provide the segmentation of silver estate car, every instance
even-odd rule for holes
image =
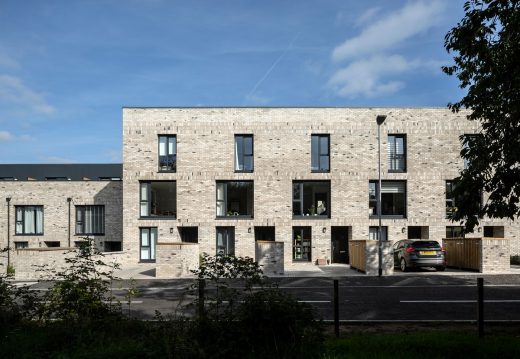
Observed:
[[[408,270],[409,268],[428,267],[433,267],[440,271],[444,271],[446,267],[445,254],[444,250],[437,241],[429,240],[402,240],[395,243],[393,248],[394,252],[394,266],[399,267],[403,272]]]

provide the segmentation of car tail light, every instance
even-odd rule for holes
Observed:
[[[445,248],[442,246],[441,249],[442,252],[446,252]]]
[[[415,249],[414,248],[410,246],[411,247],[408,247],[404,250],[408,253],[414,253],[415,251]]]

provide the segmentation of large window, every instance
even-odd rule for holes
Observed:
[[[105,209],[104,205],[86,205],[82,206],[76,206],[76,235],[104,235],[105,220],[104,216],[105,214]]]
[[[382,181],[381,188],[382,186],[381,195],[381,215],[390,218],[406,218],[406,181]],[[369,181],[369,216],[377,216],[377,201],[379,189],[378,188],[378,181]]]
[[[254,167],[253,144],[253,135],[235,135],[235,171],[240,172],[253,172]]]
[[[230,256],[235,254],[235,244],[234,231],[234,227],[216,227],[216,254],[219,255]]]
[[[43,206],[39,205],[40,206],[15,206],[16,214],[16,226],[15,233],[18,235],[43,235]]]
[[[445,189],[446,195],[446,218],[451,219],[458,210],[458,205],[464,201],[465,197],[471,197],[471,199],[466,205],[471,207],[471,213],[479,214],[483,201],[482,196],[482,192],[477,192],[471,193],[466,191],[462,194],[455,196],[454,191],[457,186],[457,182],[453,180],[447,180]]]
[[[216,196],[216,201],[217,217],[238,216],[253,218],[253,181],[218,181],[216,184],[217,191]]]
[[[159,171],[176,171],[176,150],[177,152],[176,136],[174,135],[159,135]]]
[[[293,261],[311,261],[312,255],[311,248],[312,250],[312,227],[293,227]]]
[[[155,261],[156,257],[157,232],[157,227],[146,227],[144,228],[140,228],[140,261]]]
[[[446,193],[446,218],[452,218],[452,217],[457,210],[456,203],[453,193],[454,185],[454,181],[446,181],[445,189]]]
[[[388,158],[389,172],[406,172],[406,135],[388,135]]]
[[[330,172],[330,147],[329,143],[330,137],[327,133],[326,135],[311,135],[311,171],[316,172]]]
[[[326,217],[330,218],[330,181],[293,181],[293,216],[309,216],[310,218],[319,217]]]
[[[140,217],[166,217],[175,218],[177,213],[176,210],[176,181],[152,181],[148,182],[140,182]]]

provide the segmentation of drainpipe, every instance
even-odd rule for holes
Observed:
[[[67,198],[68,206],[68,248],[71,248],[71,210],[71,204],[72,198],[70,197]]]
[[[6,199],[7,205],[7,267],[11,266],[10,265],[10,250],[11,252],[10,243],[10,205],[11,197],[7,197]]]

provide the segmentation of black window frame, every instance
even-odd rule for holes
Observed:
[[[464,226],[446,226],[446,237],[447,239],[452,238],[465,238]],[[455,236],[453,235],[457,232],[460,232],[461,235],[459,236]],[[448,231],[451,231],[450,236],[448,236]]]
[[[378,218],[377,205],[377,201],[379,194],[379,180],[369,180],[369,205],[369,209],[374,208],[374,210],[369,214],[369,218],[372,219]],[[408,184],[407,180],[381,180],[381,186],[385,183],[392,182],[399,182],[404,183],[404,215],[396,214],[383,214],[381,211],[381,218],[390,219],[406,219],[408,210],[407,206],[408,194],[408,190],[407,186]],[[370,188],[373,183],[375,186],[375,199],[371,199],[371,190]],[[381,195],[381,205],[383,208],[383,198]],[[370,207],[372,205],[374,206]]]
[[[312,226],[292,226],[292,262],[312,262]],[[309,234],[309,239],[304,237]],[[297,258],[298,253],[301,257],[302,258]],[[306,246],[305,244],[308,239],[308,243]],[[298,252],[298,248],[300,251]]]
[[[234,134],[234,173],[250,173],[254,172],[254,134]],[[238,137],[242,139],[242,149],[241,147],[242,154],[241,158],[243,166],[245,168],[246,158],[247,157],[251,159],[251,169],[240,169],[238,168],[240,162],[239,158],[239,154],[237,151],[237,141]],[[251,153],[246,153],[246,147],[244,139],[249,137],[251,140]]]
[[[145,181],[139,181],[139,219],[176,219],[177,215],[177,180],[147,180]],[[175,213],[172,215],[152,215],[152,183],[173,183],[175,188]],[[143,201],[142,190],[142,185],[147,184],[147,199]],[[148,208],[147,215],[142,215],[142,204],[147,203]]]
[[[76,221],[75,222],[75,235],[88,235],[105,236],[105,205],[76,205],[75,208]],[[87,208],[98,208],[102,209],[102,232],[85,232],[86,224],[86,218],[85,213]],[[78,212],[82,212],[81,216],[82,220],[78,220]],[[78,225],[82,230],[82,232],[78,232]],[[91,223],[91,228],[95,227]]]
[[[158,137],[158,153],[157,151],[158,157],[158,172],[165,173],[176,173],[177,165],[177,134],[159,134]],[[162,137],[166,138],[166,154],[161,156],[161,139]],[[174,149],[175,154],[168,154],[169,143],[173,138],[175,142]],[[162,160],[161,162],[161,157],[166,157],[166,166],[161,166]],[[162,169],[162,167],[169,167],[171,162],[173,169]]]
[[[235,227],[229,226],[217,226],[215,232],[216,256],[234,256],[236,247]],[[223,238],[226,244],[220,245],[218,244],[219,238],[219,232],[222,232]],[[224,248],[224,252],[220,252],[219,248]]]
[[[330,158],[331,160],[330,151],[330,134],[311,134],[311,173],[329,173],[331,167]],[[313,155],[314,151],[314,143],[313,138],[317,138],[317,144],[318,148],[316,149],[317,153],[317,163],[314,167]],[[326,153],[322,153],[321,138],[327,138],[327,144]],[[322,158],[326,158],[327,168],[324,169],[322,166]],[[317,169],[314,168],[317,167]]]
[[[369,230],[368,235],[369,240],[377,240],[375,241],[379,240],[378,235],[379,237],[379,230],[378,232],[379,226],[369,226]],[[388,226],[381,226],[382,240],[383,241],[387,241],[389,240],[388,233]],[[371,230],[374,230],[375,232],[375,239],[374,238],[370,238],[371,236]]]
[[[292,215],[293,219],[331,219],[331,180],[293,180],[292,185]],[[324,183],[328,184],[326,211],[325,215],[314,213],[312,211],[313,207],[315,207],[314,202],[311,207],[306,209],[304,207],[304,185],[311,183]],[[296,214],[294,209],[297,202],[300,206],[299,211],[302,214]],[[298,190],[299,195],[298,199],[296,199],[296,185],[300,186]],[[317,207],[313,210],[317,212]]]
[[[45,224],[44,216],[45,218],[44,211],[44,205],[15,205],[15,236],[40,236],[44,235],[44,222]],[[25,208],[33,207],[34,213],[37,207],[42,209],[42,214],[41,233],[36,231],[37,225],[37,217],[35,213],[34,217],[34,221],[35,233],[25,233],[25,212],[26,214]],[[18,218],[18,208],[23,208],[22,214],[22,218],[20,221]],[[18,232],[18,223],[21,223],[22,227],[22,233]]]
[[[407,173],[407,138],[406,134],[387,134],[387,144],[388,166],[388,173]],[[390,144],[391,146],[390,137],[399,138],[403,138],[403,154],[398,153],[395,139],[393,142],[393,152],[390,152]],[[397,163],[401,158],[403,161],[403,169],[397,168],[393,168],[392,164]]]
[[[15,248],[14,248],[15,250],[29,248],[29,242],[27,241],[14,241]]]
[[[254,218],[254,180],[216,180],[215,190],[216,218],[219,219],[227,218],[242,219],[250,219]],[[251,208],[251,215],[231,214],[230,213],[231,210],[227,208],[228,198],[228,184],[233,183],[239,183],[237,182],[250,183],[252,187],[251,201],[252,199]],[[219,200],[219,195],[218,191],[219,187],[219,183],[224,185],[224,192],[223,190],[224,198]],[[222,203],[223,205],[225,215],[219,215],[219,203]]]
[[[156,258],[158,238],[158,227],[153,227],[147,226],[149,227],[139,227],[139,258],[140,262],[147,263],[152,263],[156,262]],[[148,237],[149,245],[143,246],[142,241],[142,234],[143,230],[148,230]],[[149,258],[142,258],[142,248],[149,248],[149,254],[150,252]],[[155,230],[155,242],[152,241],[152,230]]]

